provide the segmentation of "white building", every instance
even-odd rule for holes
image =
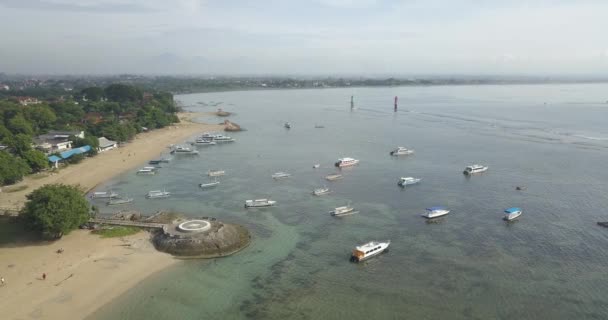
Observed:
[[[113,149],[117,147],[118,145],[116,141],[113,141],[108,139],[104,137],[101,137],[97,139],[99,143],[98,151],[101,152]]]

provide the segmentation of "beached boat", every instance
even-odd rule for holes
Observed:
[[[399,180],[398,185],[402,187],[404,187],[407,185],[416,184],[420,182],[421,180],[420,178],[408,177],[401,177]]]
[[[481,165],[477,164],[473,164],[475,165],[467,166],[463,172],[463,174],[468,175],[476,174],[478,173],[482,173],[488,170],[488,167],[486,166]]]
[[[114,205],[119,205],[126,204],[130,203],[134,201],[134,199],[129,197],[124,197],[126,198],[121,198],[113,199],[109,200],[106,204],[109,206]]]
[[[284,125],[285,128],[290,129],[291,127],[290,123],[288,122],[287,121]]]
[[[274,179],[278,179],[287,178],[291,176],[291,174],[284,172],[277,172],[272,175],[273,180]]]
[[[161,163],[161,160],[151,160],[147,163],[151,165],[156,165]]]
[[[375,256],[388,251],[388,248],[391,242],[389,240],[382,242],[372,241],[359,246],[356,246],[351,255],[350,261],[355,262],[361,262]]]
[[[204,189],[209,188],[215,187],[216,186],[220,184],[220,181],[216,180],[215,181],[207,183],[203,183],[199,184],[199,187]]]
[[[151,192],[150,190],[146,196],[146,198],[150,199],[161,198],[166,198],[170,196],[171,194],[171,193],[164,190],[152,190]]]
[[[276,204],[276,201],[275,201],[268,199],[257,199],[255,200],[246,200],[245,203],[245,208],[258,207],[268,207],[272,206]]]
[[[196,155],[200,152],[189,147],[183,146],[175,146],[171,153],[174,154],[192,155]]]
[[[522,209],[521,209],[517,207],[511,207],[513,208],[509,208],[504,211],[505,215],[503,218],[506,221],[511,221],[518,218],[522,213]]]
[[[110,199],[119,197],[119,194],[110,190],[111,191],[93,192],[90,197],[94,199]]]
[[[207,175],[210,177],[216,177],[225,175],[225,171],[223,170],[208,170]]]
[[[408,149],[404,147],[398,147],[390,152],[390,155],[394,156],[409,155],[414,153],[414,150]]]
[[[426,213],[422,215],[424,217],[428,219],[431,219],[439,217],[446,215],[451,211],[445,207],[441,206],[434,206],[436,207],[431,207],[426,209]]]
[[[340,174],[330,174],[325,177],[326,180],[333,181],[340,179],[341,179],[344,177]]]
[[[149,167],[145,167],[141,169],[140,169],[135,173],[138,175],[155,175],[156,173],[156,169],[154,168]]]
[[[356,165],[359,163],[359,160],[352,158],[346,157],[338,160],[335,164],[336,167],[341,167],[339,168],[346,167]]]
[[[313,195],[318,196],[329,194],[331,192],[329,188],[325,187],[321,188],[315,188],[312,193]]]
[[[328,213],[333,216],[343,216],[350,215],[358,212],[354,211],[354,208],[352,207],[347,205],[347,206],[336,207],[336,208]]]
[[[313,165],[313,168],[315,169],[320,168],[320,164],[317,164]]]

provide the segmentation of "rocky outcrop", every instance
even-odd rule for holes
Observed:
[[[251,240],[251,236],[248,230],[242,226],[238,225],[228,224],[212,220],[208,220],[211,224],[211,228],[202,232],[188,233],[180,232],[177,227],[181,222],[186,221],[180,219],[170,224],[166,225],[162,233],[157,234],[153,240],[155,247],[160,251],[166,252],[178,257],[187,258],[213,258],[227,256],[237,252],[248,246]]]
[[[233,132],[242,130],[240,126],[239,125],[228,120],[225,120],[224,123],[225,128],[223,129],[226,131]]]
[[[231,115],[231,112],[229,112],[225,111],[220,108],[219,108],[215,114],[218,116],[222,117],[226,117]]]

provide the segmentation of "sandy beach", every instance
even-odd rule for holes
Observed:
[[[110,302],[136,284],[152,274],[177,262],[169,255],[156,251],[149,240],[150,233],[143,231],[129,237],[103,239],[84,230],[76,230],[56,242],[23,246],[5,247],[0,249],[0,276],[5,278],[5,284],[0,286],[0,310],[2,319],[83,319],[105,304]],[[64,248],[63,254],[55,252],[60,248]],[[42,273],[46,273],[46,279],[42,279]]]
[[[86,317],[152,274],[178,261],[167,254],[156,251],[149,239],[149,233],[143,231],[130,237],[103,239],[84,230],[76,230],[56,242],[6,244],[0,248],[0,275],[6,282],[0,285],[0,319],[81,319]],[[30,176],[11,188],[27,185],[27,190],[0,193],[0,206],[4,208],[21,208],[25,202],[26,195],[42,185],[56,183],[79,185],[86,191],[119,174],[145,164],[149,160],[169,151],[167,147],[172,144],[180,143],[196,134],[206,131],[221,131],[225,126],[193,122],[193,118],[210,115],[203,113],[180,113],[180,123],[162,129],[140,134],[132,141],[119,148],[101,153],[80,163],[62,168],[57,172],[41,178]],[[60,254],[55,252],[60,248],[65,250]],[[48,276],[42,280],[43,272]]]
[[[24,190],[13,192],[0,192],[0,208],[21,208],[25,202],[27,194],[45,184],[60,183],[75,185],[79,185],[85,190],[89,190],[99,184],[119,174],[145,164],[148,160],[159,157],[161,153],[169,152],[168,145],[180,143],[194,135],[206,131],[223,131],[224,125],[204,124],[191,121],[196,117],[207,116],[215,113],[190,113],[186,112],[179,114],[181,122],[165,128],[139,134],[130,142],[118,148],[101,153],[94,157],[85,159],[81,163],[64,167],[57,172],[42,178],[35,175],[27,177],[22,181],[9,188],[13,189],[28,186]]]

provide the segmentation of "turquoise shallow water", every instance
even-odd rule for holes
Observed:
[[[158,176],[140,177],[131,172],[110,181],[106,187],[135,197],[133,207],[151,212],[161,209],[176,209],[192,216],[212,216],[249,227],[254,237],[252,245],[237,255],[222,259],[185,262],[150,278],[89,318],[94,319],[344,319],[604,319],[608,317],[607,230],[596,226],[594,222],[608,219],[605,208],[608,203],[606,160],[608,149],[606,85],[457,86],[230,92],[176,96],[193,111],[210,111],[213,103],[237,114],[230,118],[248,130],[233,134],[237,143],[200,148],[200,156],[183,156],[164,166]],[[355,244],[376,240],[391,239],[390,252],[362,264],[348,263],[349,253]],[[332,163],[346,155],[362,160],[358,167],[342,170],[344,180],[326,183],[321,177],[336,171]],[[435,223],[427,223],[420,215],[427,206],[447,205],[453,213]],[[227,173],[218,188],[202,191],[196,185],[206,180],[205,171],[223,168]],[[244,210],[244,200],[269,196],[280,203],[275,208]],[[349,202],[361,213],[340,219],[329,217],[328,210]],[[487,174],[466,179],[461,173],[466,165],[478,162],[491,166]],[[520,221],[508,224],[502,221],[502,209],[513,206],[524,208]],[[143,195],[149,190],[164,188],[175,194],[167,200],[146,200]],[[416,150],[416,155],[396,159],[387,153],[400,144]],[[422,177],[422,183],[402,190],[395,184],[400,176]],[[327,197],[312,197],[312,188],[326,184],[335,192]],[[275,182],[270,174],[285,170],[294,176]],[[392,112],[392,98],[400,96],[400,112]],[[350,94],[355,96],[356,110],[349,110]],[[525,192],[514,191],[516,185],[528,186]],[[292,122],[292,130],[283,129],[284,121]],[[315,124],[323,124],[325,129],[314,129]]]

